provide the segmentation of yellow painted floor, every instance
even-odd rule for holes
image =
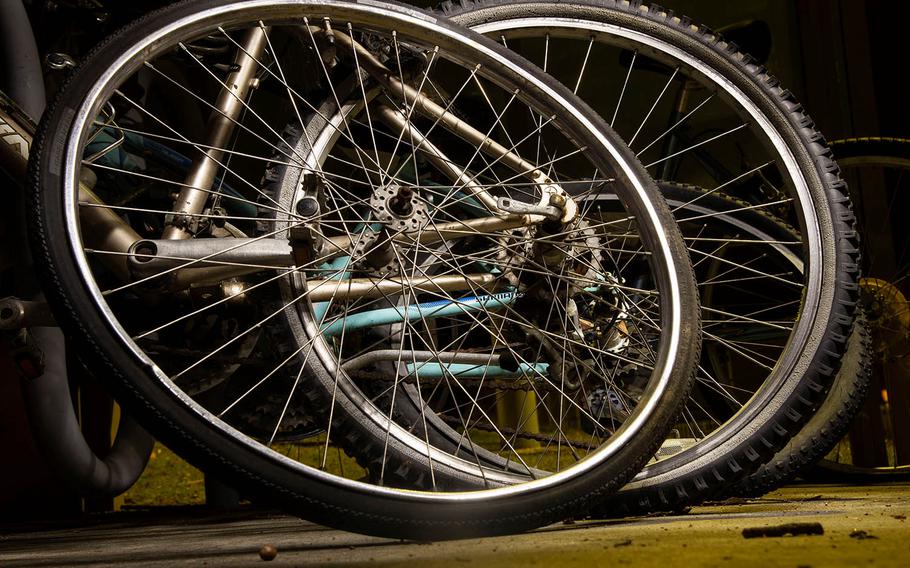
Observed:
[[[266,566],[257,553],[264,544],[275,545],[279,554],[268,566],[405,566],[427,568],[442,566],[535,566],[548,567],[642,566],[665,568],[679,566],[758,567],[891,566],[910,567],[910,484],[860,487],[825,485],[793,485],[757,500],[697,507],[682,515],[556,525],[523,535],[425,544],[367,537],[321,527],[292,517],[247,510],[213,516],[200,508],[159,508],[90,517],[76,521],[0,527],[0,563],[2,567],[43,566]],[[825,534],[744,539],[742,529],[793,523],[819,522]]]

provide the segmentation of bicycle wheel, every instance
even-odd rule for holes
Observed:
[[[710,285],[711,294],[704,294],[703,320],[710,320],[712,312],[734,313],[745,294],[753,309],[772,310],[776,307],[767,289],[750,290],[747,282],[730,279],[727,267],[735,260],[753,269],[776,274],[801,273],[804,265],[798,245],[800,238],[799,232],[779,219],[746,203],[718,193],[710,194],[701,189],[663,182],[659,186],[675,213],[685,237],[691,238],[689,246],[693,258],[705,258],[695,273],[703,287]],[[827,395],[808,421],[773,457],[745,478],[725,488],[719,496],[757,497],[792,480],[835,448],[861,409],[869,387],[871,352],[869,331],[861,310],[849,340],[842,364]],[[712,379],[712,383],[699,382],[690,397],[689,405],[699,408],[716,408],[718,395],[728,401],[746,398],[758,388],[743,380],[741,366],[731,365],[723,343],[710,340],[706,343],[702,366],[704,375]],[[715,258],[706,257],[706,245],[731,239],[736,235],[741,241],[712,254]],[[712,329],[708,324],[708,334],[726,337],[733,334]],[[757,341],[754,330],[747,333],[751,344]],[[719,393],[713,383],[725,386]]]
[[[519,531],[571,515],[633,476],[661,440],[689,386],[699,350],[697,296],[683,241],[653,181],[611,130],[563,87],[494,43],[410,8],[380,3],[227,0],[181,3],[147,15],[98,47],[72,76],[41,123],[32,154],[32,238],[48,292],[61,320],[98,373],[153,432],[192,462],[249,492],[317,522],[369,534],[428,539]],[[570,189],[581,182],[589,195],[616,194],[622,213],[611,216],[585,205]],[[458,419],[456,447],[433,444],[425,424]],[[588,395],[595,387],[612,391],[617,405],[596,412]],[[275,165],[298,173],[291,188],[273,193]],[[513,434],[536,420],[536,444],[517,444]],[[297,125],[297,138],[287,142],[279,131],[288,122]],[[395,399],[400,385],[412,412],[401,414]]]
[[[753,270],[744,262],[727,263],[726,280],[742,281],[740,298],[708,317],[699,384],[719,392],[735,393],[726,409],[718,405],[706,408],[693,397],[678,427],[679,439],[669,439],[660,455],[603,508],[602,515],[678,508],[710,497],[767,461],[798,431],[819,404],[837,372],[853,320],[858,274],[858,244],[845,186],[823,140],[803,110],[766,70],[713,32],[665,9],[636,2],[586,1],[555,3],[501,0],[464,2],[443,4],[442,12],[464,25],[500,41],[552,73],[610,121],[657,178],[708,188],[707,195],[726,193],[797,228],[799,237],[793,245],[805,269],[780,273]],[[712,345],[723,347],[739,384],[724,385],[704,372],[712,368]],[[694,265],[722,262],[714,250],[693,248]],[[728,241],[714,241],[718,251],[744,239],[728,224]],[[710,312],[713,282],[701,281],[702,302]],[[689,234],[690,243],[698,243],[698,234]]]
[[[803,428],[770,460],[744,479],[726,489],[724,495],[736,497],[758,497],[783,485],[798,477],[814,480],[838,481],[855,480],[842,471],[843,465],[823,459],[830,454],[836,455],[844,453],[839,445],[862,410],[869,391],[871,376],[872,347],[868,324],[864,312],[860,310],[844,356],[841,368],[827,396]]]
[[[910,352],[910,305],[907,300],[910,265],[910,235],[902,222],[902,213],[907,210],[910,181],[910,140],[872,137],[838,140],[831,143],[831,148],[851,187],[851,194],[864,235],[863,246],[864,278],[860,280],[860,300],[867,314],[871,346],[872,383],[869,398],[856,423],[857,428],[842,440],[816,469],[808,473],[811,478],[863,483],[896,481],[910,479],[910,441],[905,434],[910,426],[910,392],[906,389],[907,357]]]
[[[755,330],[720,330],[710,321],[713,313],[737,313],[746,297],[751,309],[765,314],[767,321],[778,306],[766,284],[761,290],[749,290],[749,281],[731,278],[729,268],[733,262],[749,266],[751,270],[777,274],[800,274],[805,266],[801,256],[799,231],[773,216],[744,202],[719,193],[710,193],[700,188],[664,182],[658,184],[676,216],[693,258],[703,258],[696,265],[696,277],[703,289],[710,286],[711,293],[703,293],[703,321],[708,321],[701,369],[702,377],[693,390],[688,405],[706,413],[723,414],[723,405],[743,405],[760,386],[761,376],[743,379],[743,365],[731,364],[730,347],[713,337],[744,339],[755,347],[759,341]],[[716,496],[757,497],[791,481],[835,448],[862,407],[870,380],[870,340],[865,318],[860,314],[849,340],[843,362],[830,391],[805,425],[769,460],[743,479],[726,487]],[[698,444],[696,439],[671,438],[666,441],[655,461]],[[713,250],[718,242],[732,243],[719,251]],[[749,353],[750,357],[768,356],[755,350]]]

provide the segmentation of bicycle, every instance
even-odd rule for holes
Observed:
[[[42,121],[30,156],[31,236],[43,283],[57,316],[117,396],[149,429],[194,462],[309,519],[370,534],[427,539],[518,531],[572,515],[618,487],[653,453],[686,391],[698,355],[698,303],[682,240],[651,179],[614,133],[565,89],[494,43],[402,5],[308,2],[185,2],[149,14],[98,46],[71,76]],[[619,396],[615,405],[592,416],[587,394],[596,386]],[[590,196],[616,194],[623,211],[600,211]],[[534,444],[517,443],[516,432],[536,428]],[[456,429],[437,426],[456,415]]]

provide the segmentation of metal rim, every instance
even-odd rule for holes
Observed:
[[[79,150],[87,135],[86,128],[103,100],[120,80],[138,67],[140,53],[147,57],[159,52],[177,39],[190,37],[207,25],[230,25],[241,20],[247,12],[267,8],[276,14],[286,8],[300,10],[300,3],[287,0],[273,2],[249,1],[200,12],[170,25],[139,41],[116,61],[97,81],[76,114],[73,130],[70,134],[64,173],[64,201],[67,211],[77,211],[76,185]],[[191,398],[170,383],[168,379],[129,337],[107,305],[100,290],[94,281],[82,248],[77,216],[73,215],[66,219],[66,229],[73,254],[84,281],[96,304],[124,345],[128,346],[136,360],[153,369],[163,385],[202,418],[250,447],[290,467],[305,468],[308,475],[326,479],[353,489],[365,490],[364,484],[331,476],[315,469],[303,466],[269,450],[237,432],[200,406]],[[424,15],[405,9],[390,10],[377,5],[368,6],[337,2],[319,2],[318,7],[323,10],[332,9],[355,20],[394,22],[404,29],[423,29],[449,42],[465,42],[473,49],[501,65],[511,67],[516,74],[524,74],[507,61],[501,60],[483,45],[459,38],[449,29],[438,25]],[[670,336],[664,363],[664,372],[656,386],[656,393],[663,393],[670,381],[669,373],[678,346],[680,309],[675,271],[669,269],[667,276],[673,294],[666,295],[670,305],[665,311],[671,319]],[[609,447],[609,451],[598,453],[598,460],[588,460],[581,471],[571,473],[581,473],[614,454],[640,429],[659,397],[655,396],[652,401]],[[519,490],[513,487],[487,491],[480,494],[464,493],[457,496],[432,494],[420,498],[444,500],[455,498],[469,501],[509,495]],[[636,201],[653,224],[657,224],[657,217],[636,177],[630,174]],[[565,481],[569,474],[558,474],[533,482],[533,489],[549,487]],[[572,105],[560,98],[544,84],[523,75],[539,89],[548,93],[567,109]],[[657,243],[671,269],[673,260],[664,236],[657,234]],[[616,162],[626,165],[608,140],[601,139],[604,148],[608,148]],[[402,496],[402,492],[368,485],[369,490]],[[594,131],[593,125],[585,122],[585,126]],[[525,484],[520,490],[527,490],[530,484]]]
[[[785,391],[792,391],[795,385],[786,385],[786,377],[801,374],[809,363],[802,361],[804,351],[817,349],[820,337],[813,330],[821,304],[829,294],[822,288],[823,272],[831,269],[822,262],[814,262],[825,253],[819,237],[820,227],[823,223],[815,209],[808,183],[793,154],[765,114],[748,95],[704,61],[661,39],[623,26],[577,17],[547,17],[528,16],[491,21],[471,26],[473,30],[495,38],[542,37],[576,38],[587,42],[596,40],[651,54],[658,60],[680,62],[696,76],[716,86],[758,125],[786,166],[796,193],[800,198],[803,235],[806,240],[806,283],[802,308],[797,329],[791,334],[785,353],[775,368],[775,380],[769,378],[744,407],[724,424],[694,446],[649,465],[635,478],[635,482],[656,482],[656,478],[695,460],[702,459],[731,436],[742,435],[743,429],[768,402]],[[792,349],[797,344],[801,349]]]

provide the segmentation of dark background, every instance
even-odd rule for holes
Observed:
[[[872,136],[910,137],[910,115],[907,111],[908,90],[903,79],[910,67],[904,57],[910,19],[910,2],[895,0],[666,0],[660,5],[717,30],[756,20],[767,22],[771,37],[771,48],[767,66],[808,110],[820,129],[829,140],[849,137]],[[422,6],[434,6],[436,1],[415,0],[408,3]],[[744,51],[757,51],[742,45]]]

